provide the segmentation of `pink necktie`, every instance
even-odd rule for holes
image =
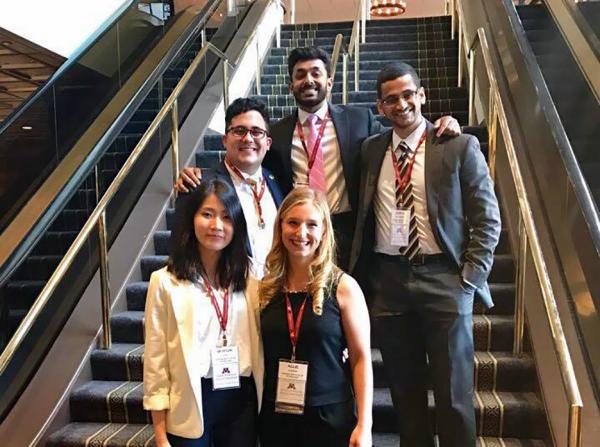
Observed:
[[[317,149],[317,153],[315,157],[314,163],[309,173],[309,187],[314,190],[323,192],[325,195],[327,192],[322,145],[320,144],[315,149],[315,143],[318,137],[319,131],[320,130],[317,126],[317,121],[320,121],[319,117],[315,114],[309,114],[306,120],[308,124],[309,132],[307,146],[309,153],[309,159],[312,158],[312,151]],[[321,125],[326,125],[323,121]]]

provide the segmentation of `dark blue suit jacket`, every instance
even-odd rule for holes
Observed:
[[[278,209],[284,197],[274,175],[270,173],[267,169],[263,167],[263,174],[266,180],[267,187],[272,196],[276,206]],[[215,168],[206,173],[207,178],[211,178],[211,176],[218,176],[234,187],[233,181],[227,168],[223,161]],[[249,255],[252,256],[252,252],[250,244],[248,239],[247,244]]]

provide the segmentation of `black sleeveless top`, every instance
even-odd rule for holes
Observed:
[[[341,315],[336,296],[338,282],[343,272],[336,272],[334,281],[324,297],[322,316],[315,315],[312,309],[312,297],[308,296],[296,350],[296,360],[309,362],[306,393],[306,406],[317,406],[343,402],[353,397],[351,374],[349,363],[343,361],[343,351],[347,346],[341,320]],[[265,365],[264,401],[275,402],[279,359],[291,359],[292,347],[287,322],[287,311],[284,293],[279,293],[261,312],[261,331],[264,349]],[[289,293],[295,320],[306,294],[301,292]]]

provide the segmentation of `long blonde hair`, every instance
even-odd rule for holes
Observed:
[[[310,204],[318,210],[322,218],[323,226],[323,236],[312,261],[309,265],[307,292],[312,296],[312,304],[313,312],[317,315],[321,315],[326,290],[330,287],[335,267],[335,243],[332,224],[328,205],[323,194],[306,187],[297,187],[292,190],[282,202],[276,217],[273,236],[273,245],[266,259],[265,274],[259,289],[260,303],[263,309],[279,293],[284,290],[288,266],[288,253],[282,241],[282,234],[281,229],[282,223],[288,212],[293,208],[301,205]]]

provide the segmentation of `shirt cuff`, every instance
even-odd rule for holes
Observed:
[[[462,282],[463,282],[470,286],[474,289],[477,289],[477,286],[470,282],[464,278],[461,278]]]

